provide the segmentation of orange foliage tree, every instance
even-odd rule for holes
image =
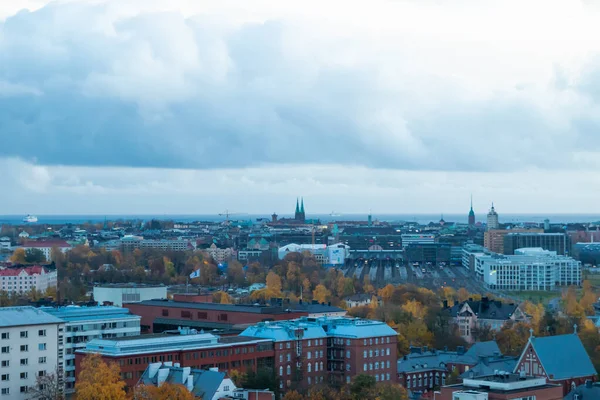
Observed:
[[[82,366],[75,388],[77,395],[76,399],[87,400],[126,400],[125,383],[121,378],[119,366],[113,363],[109,364],[105,363],[98,354],[90,354],[85,357],[82,362]]]

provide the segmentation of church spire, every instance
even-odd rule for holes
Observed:
[[[471,193],[470,206],[470,210],[473,211],[473,197]]]
[[[297,197],[297,199],[295,212],[297,215],[300,211],[299,205],[299,201]]]
[[[304,207],[303,196],[301,199],[301,206],[300,211],[303,215],[305,212]]]

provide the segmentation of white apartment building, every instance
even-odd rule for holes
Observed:
[[[519,249],[515,251],[516,255],[502,255],[496,254],[475,256],[475,272],[484,282],[488,288],[501,290],[552,290],[558,286],[581,285],[581,263],[573,258],[558,255],[554,252],[536,248],[531,249]]]
[[[128,309],[118,307],[106,306],[84,307],[69,306],[65,307],[42,307],[41,310],[62,320],[65,324],[65,353],[64,360],[65,382],[65,394],[74,393],[75,377],[75,351],[86,347],[86,343],[93,339],[105,339],[140,335],[140,323],[141,317],[130,313]]]
[[[185,239],[147,239],[137,236],[124,236],[119,242],[119,246],[125,253],[137,249],[155,249],[165,251],[186,251],[195,249],[195,244],[193,241]]]
[[[0,399],[8,399],[12,400],[29,398],[28,391],[35,386],[37,377],[57,373],[59,377],[59,385],[65,385],[62,377],[64,358],[64,334],[65,326],[63,321],[34,307],[8,307],[0,309]]]
[[[107,284],[93,287],[93,292],[94,300],[100,304],[107,302],[111,303],[116,306],[121,306],[125,303],[133,303],[147,300],[162,299],[167,299],[167,287],[163,285],[126,284]]]
[[[35,289],[44,293],[48,288],[57,286],[57,271],[48,271],[45,267],[39,266],[28,266],[30,267],[16,268],[9,268],[0,270],[0,289],[9,293],[24,293]]]
[[[202,250],[209,254],[216,262],[220,263],[236,257],[236,251],[232,248],[218,248],[213,242],[209,248]]]
[[[22,246],[25,251],[29,250],[36,249],[42,252],[45,256],[46,260],[51,261],[52,249],[55,248],[59,250],[64,253],[73,248],[66,241],[60,240],[50,240],[46,241],[31,241],[27,242]]]

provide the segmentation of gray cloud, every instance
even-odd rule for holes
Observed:
[[[554,78],[530,82],[508,76],[491,87],[476,85],[482,77],[457,76],[444,68],[482,69],[494,64],[495,51],[450,41],[449,49],[437,39],[432,43],[416,35],[412,44],[391,36],[380,41],[365,38],[361,30],[334,37],[315,34],[316,22],[286,17],[235,24],[205,14],[188,17],[168,12],[123,13],[114,3],[53,3],[35,12],[21,12],[0,24],[0,157],[18,157],[46,165],[110,166],[213,169],[290,164],[358,165],[374,168],[474,171],[514,170],[533,166],[545,168],[577,168],[578,152],[599,152],[600,142],[591,139],[600,127],[598,111],[590,99],[597,95],[594,85],[600,70],[594,63],[571,85],[566,71],[557,67]]]

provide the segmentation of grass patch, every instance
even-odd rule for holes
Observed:
[[[541,303],[547,305],[550,300],[554,298],[561,298],[561,291],[518,291],[516,292],[509,292],[507,293],[513,297],[518,298],[523,301],[530,301],[534,303]]]

